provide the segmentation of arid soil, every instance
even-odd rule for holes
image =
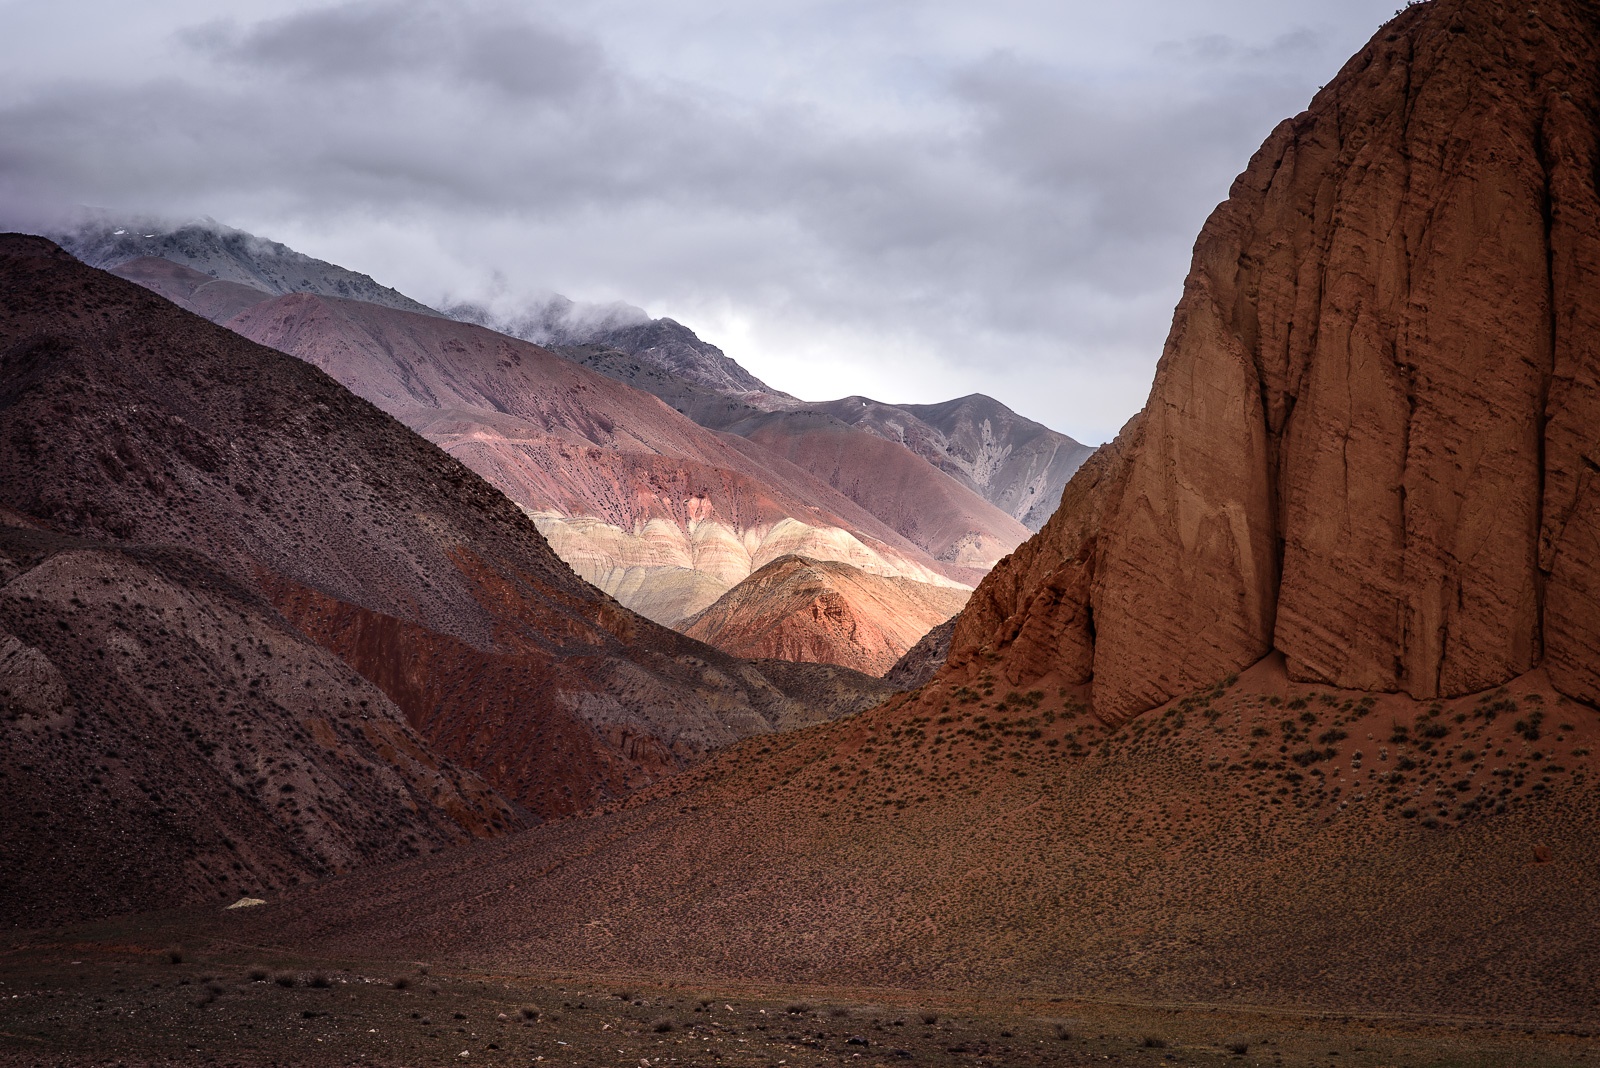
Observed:
[[[1576,0],[1524,5],[1484,0],[1435,0],[1405,8],[1319,93],[1306,112],[1278,126],[1205,226],[1146,409],[1068,485],[1068,501],[1042,535],[989,578],[956,628],[950,668],[993,672],[1012,687],[1090,684],[1095,711],[1119,721],[1280,651],[1293,678],[1356,689],[1454,695],[1496,686],[1543,662],[1561,693],[1600,702],[1600,560],[1592,427],[1599,423],[1600,205],[1594,181],[1600,150],[1600,15]]]
[[[260,951],[227,938],[227,923],[206,918],[103,925],[0,944],[0,1064],[17,1065],[414,1065],[423,1064],[594,1065],[1084,1065],[1386,1068],[1410,1063],[1475,1068],[1582,1066],[1600,1056],[1593,1030],[1518,1023],[1132,1004],[1038,993],[1013,996],[775,984],[646,984],[583,976],[504,977],[409,961],[384,964]]]
[[[1502,690],[1436,703],[1295,684],[1271,661],[1116,729],[1104,727],[1071,695],[1007,692],[996,680],[940,691],[931,710],[908,694],[852,719],[741,745],[594,818],[567,821],[385,871],[330,881],[239,920],[243,937],[345,953],[436,959],[497,973],[584,972],[686,982],[728,980],[1003,991],[1361,1013],[1411,1012],[1596,1025],[1590,963],[1600,951],[1600,864],[1592,847],[1600,799],[1594,787],[1600,723],[1590,709],[1560,697],[1537,672]]]
[[[766,565],[679,628],[685,633],[738,656],[837,664],[876,676],[886,673],[927,632],[953,618],[967,600],[967,591],[936,587],[906,579],[871,575],[845,564],[790,555]]]

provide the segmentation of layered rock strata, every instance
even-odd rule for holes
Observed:
[[[1488,689],[1543,662],[1563,693],[1600,701],[1600,455],[1592,429],[1600,423],[1600,200],[1596,193],[1600,60],[1596,8],[1571,0],[1531,8],[1474,0],[1436,0],[1404,10],[1296,117],[1278,126],[1203,229],[1146,409],[1066,489],[1063,506],[1041,535],[988,578],[955,630],[951,669],[995,661],[1015,685],[1043,678],[1090,687],[1098,714],[1119,721],[1280,650],[1294,679],[1426,697]]]

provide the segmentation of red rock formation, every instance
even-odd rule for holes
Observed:
[[[818,561],[791,554],[767,564],[682,626],[683,632],[738,656],[836,664],[881,676],[928,631],[953,617],[967,601],[967,591],[936,587],[906,579],[872,575],[835,561]]]
[[[1281,650],[1292,678],[1427,697],[1493,687],[1543,661],[1564,693],[1600,701],[1600,582],[1593,426],[1600,425],[1600,201],[1596,195],[1600,52],[1593,6],[1571,0],[1519,9],[1484,0],[1434,0],[1401,13],[1299,115],[1276,129],[1203,229],[1146,410],[1068,489],[1064,508],[1037,541],[991,575],[956,629],[952,666],[996,656],[1017,683],[1047,674],[1091,687],[1097,712],[1118,721]]]

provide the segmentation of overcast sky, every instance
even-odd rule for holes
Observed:
[[[1090,444],[1105,440],[1142,404],[1199,227],[1275,122],[1297,112],[1392,11],[1397,0],[1120,0],[877,0],[591,0],[587,3],[367,0],[352,3],[0,0],[0,221],[25,226],[75,204],[182,219],[209,216],[373,276],[425,302],[478,298],[505,310],[552,290],[582,301],[624,300],[685,322],[774,386],[814,401],[855,393],[892,401],[928,402],[979,390]]]

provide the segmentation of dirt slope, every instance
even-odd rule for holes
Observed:
[[[944,692],[944,704],[926,712],[905,698],[840,723],[738,747],[596,819],[567,821],[369,877],[357,875],[306,891],[244,927],[247,936],[385,959],[453,961],[493,971],[645,977],[691,984],[729,980],[995,991],[1296,1008],[1598,1023],[1587,964],[1600,950],[1600,872],[1594,847],[1597,726],[1591,710],[1562,701],[1537,673],[1501,691],[1440,705],[1293,684],[1270,662],[1230,686],[1212,688],[1113,733],[1071,700],[980,687]]]
[[[844,564],[789,555],[766,565],[681,626],[683,632],[736,655],[843,665],[873,675],[882,675],[925,634],[953,617],[967,601],[967,591],[950,590],[908,580],[870,575]]]
[[[0,824],[0,925],[34,927],[76,918],[237,899],[242,893],[271,893],[333,872],[416,854],[523,825],[523,817],[478,778],[436,758],[384,693],[285,623],[264,599],[193,554],[176,549],[99,543],[48,533],[7,514],[0,533],[0,803],[9,815]]]
[[[524,514],[480,478],[307,363],[247,341],[122,280],[83,266],[41,239],[8,236],[0,247],[5,286],[0,321],[0,504],[61,533],[113,544],[181,545],[274,605],[286,619],[380,687],[440,753],[475,771],[537,817],[572,812],[673,771],[740,737],[824,719],[875,700],[882,684],[840,669],[812,666],[838,686],[773,682],[757,668],[633,615],[584,583],[554,555]]]

